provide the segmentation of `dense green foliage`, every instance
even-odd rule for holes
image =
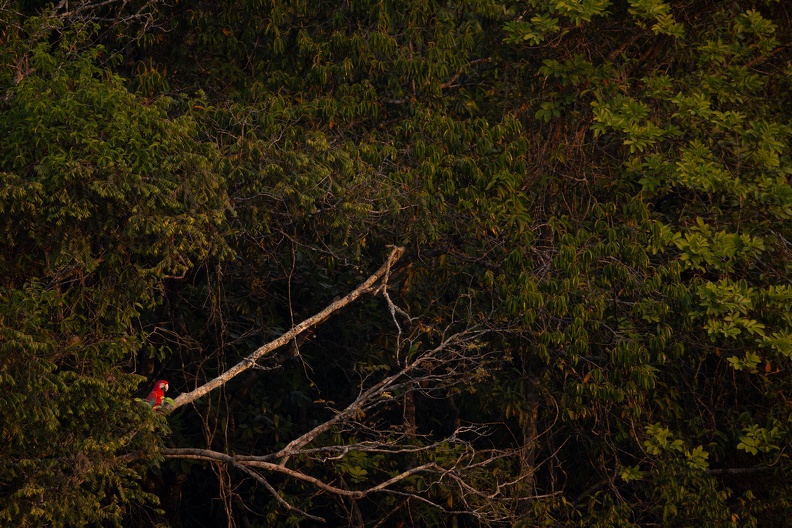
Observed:
[[[786,526],[792,516],[792,281],[792,10],[781,1],[537,0],[506,2],[186,0],[167,4],[82,2],[78,8],[21,2],[0,7],[0,303],[0,523],[19,526],[156,525],[184,526],[318,524],[283,507],[256,479],[223,464],[161,460],[160,447],[198,447],[231,454],[267,455],[316,426],[409,359],[465,328],[487,330],[466,346],[479,368],[457,359],[428,368],[424,384],[387,394],[389,401],[314,440],[313,446],[341,446],[376,441],[392,450],[295,457],[287,466],[344,489],[366,489],[422,463],[448,469],[463,457],[461,444],[442,441],[460,425],[487,424],[463,444],[471,451],[467,487],[422,473],[360,500],[339,497],[278,473],[267,477],[287,502],[331,522],[372,525],[499,524],[529,526]],[[390,278],[390,298],[414,319],[398,328],[382,296],[359,302],[277,355],[190,406],[163,417],[137,401],[159,377],[187,392],[348,291],[381,262],[391,243],[408,249]]]

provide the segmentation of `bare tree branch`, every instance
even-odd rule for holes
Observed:
[[[279,473],[309,483],[322,490],[336,495],[348,497],[355,499],[360,499],[372,493],[384,491],[390,486],[415,474],[438,468],[434,463],[425,464],[405,471],[377,485],[364,490],[349,490],[330,485],[316,478],[301,472],[274,463],[257,460],[251,460],[252,457],[240,457],[229,455],[206,449],[184,448],[163,448],[160,453],[166,458],[173,458],[215,461],[219,461],[235,467],[253,467]]]
[[[445,337],[432,348],[405,357],[399,369],[368,387],[361,387],[358,396],[341,410],[276,451],[259,455],[239,454],[229,455],[209,449],[165,448],[160,451],[165,458],[203,460],[235,467],[267,486],[262,472],[275,473],[292,480],[310,484],[319,492],[355,501],[376,493],[385,493],[414,500],[448,514],[466,514],[487,522],[511,522],[516,504],[551,496],[512,496],[506,490],[520,488],[522,479],[486,480],[480,478],[486,467],[492,464],[509,464],[518,451],[474,448],[473,442],[480,442],[488,436],[489,428],[484,425],[468,425],[459,427],[441,440],[432,441],[433,434],[426,435],[427,444],[415,444],[416,437],[398,433],[391,428],[380,428],[372,411],[378,407],[387,408],[399,400],[392,396],[405,391],[415,391],[429,397],[436,391],[442,393],[458,384],[475,379],[477,370],[485,369],[497,352],[482,346],[479,339],[490,330],[479,328],[469,328]],[[397,473],[388,475],[384,481],[359,490],[349,489],[324,477],[307,474],[304,467],[289,467],[286,462],[297,457],[312,459],[324,468],[329,461],[338,461],[355,451],[407,456],[408,460]],[[465,508],[446,508],[431,497],[411,489],[412,484],[404,481],[419,474],[426,480],[455,488],[459,496],[457,503]],[[355,435],[371,438],[350,444],[306,446],[333,432],[354,431]],[[281,503],[291,511],[300,513],[295,507]]]
[[[159,5],[164,2],[160,0],[143,0],[139,2],[133,2],[129,0],[62,0],[51,8],[51,16],[64,22],[72,24],[79,22],[103,22],[112,27],[124,24],[136,23],[139,28],[139,34],[132,39],[137,40],[143,33],[154,27]]]
[[[743,475],[767,472],[777,469],[771,466],[759,465],[759,466],[739,468],[716,468],[707,470],[707,473],[713,475]]]
[[[487,368],[500,360],[502,353],[481,341],[492,330],[485,327],[454,328],[453,322],[443,332],[412,324],[411,335],[405,337],[398,317],[413,321],[389,298],[387,289],[390,269],[403,253],[402,248],[394,248],[381,268],[353,291],[255,351],[243,360],[214,379],[179,397],[165,412],[169,412],[206,394],[245,370],[255,366],[258,360],[328,319],[332,314],[365,294],[383,294],[400,337],[396,353],[396,372],[392,370],[379,379],[362,378],[357,397],[340,408],[332,409],[332,415],[295,438],[283,447],[261,454],[227,454],[207,448],[164,448],[159,452],[167,459],[185,459],[202,460],[235,468],[255,479],[287,510],[317,521],[324,520],[292,505],[286,497],[281,497],[265,477],[267,472],[314,487],[316,492],[354,501],[379,493],[386,493],[432,507],[449,515],[466,514],[485,522],[512,522],[519,504],[552,496],[529,496],[519,493],[525,478],[481,479],[486,468],[493,463],[507,467],[518,451],[484,449],[474,446],[474,442],[482,443],[491,432],[488,426],[480,424],[460,426],[441,440],[431,431],[424,436],[424,444],[418,443],[415,433],[408,434],[397,427],[384,427],[378,417],[380,412],[388,413],[400,400],[394,395],[414,393],[430,398],[446,398],[449,391],[487,377]],[[335,463],[357,451],[390,455],[404,455],[405,460],[393,459],[400,469],[384,476],[382,482],[368,482],[366,489],[349,489],[338,476],[312,475],[304,462],[313,460],[325,468],[330,463],[330,475],[334,475]],[[455,494],[457,507],[438,503],[427,486],[422,492],[414,491],[411,479],[420,474],[425,481],[437,483]],[[331,433],[345,435],[350,432],[356,440],[351,443],[335,444]],[[401,350],[411,351],[399,358]],[[432,345],[422,345],[426,338]]]
[[[404,253],[404,247],[393,247],[389,256],[384,264],[372,275],[355,289],[342,298],[332,303],[318,313],[298,324],[274,340],[260,347],[240,362],[210,381],[189,392],[180,394],[170,405],[162,406],[162,412],[168,413],[203,396],[226,383],[235,376],[255,365],[257,360],[289,342],[302,333],[322,323],[330,317],[333,313],[350,304],[365,294],[377,290],[376,284],[382,277],[387,276],[392,266]]]
[[[452,346],[463,343],[467,339],[481,335],[484,331],[468,331],[453,335],[445,340],[438,346],[407,365],[396,373],[385,378],[360,394],[357,399],[332,418],[321,424],[292,441],[278,452],[276,456],[281,457],[280,465],[285,465],[289,457],[293,455],[298,450],[334,426],[356,415],[367,408],[373,402],[378,401],[383,393],[394,388],[396,381],[423,365],[438,353]]]

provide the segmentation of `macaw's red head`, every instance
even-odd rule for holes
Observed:
[[[155,388],[162,390],[163,392],[167,392],[169,387],[169,384],[167,380],[158,380],[155,385]]]

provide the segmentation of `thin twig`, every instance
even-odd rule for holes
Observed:
[[[292,505],[282,498],[278,493],[269,483],[266,479],[255,471],[242,464],[234,464],[233,466],[254,478],[264,486],[276,500],[279,503],[287,509],[307,518],[321,522],[327,522],[324,518],[310,514]]]

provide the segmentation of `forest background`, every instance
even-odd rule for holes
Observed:
[[[792,221],[792,4],[783,1],[647,0],[62,0],[58,3],[2,0],[0,4],[0,493],[0,525],[22,527],[107,526],[550,526],[783,527],[792,519]],[[140,401],[158,378],[169,380],[172,401],[155,411]],[[205,394],[192,392],[236,364],[246,369]],[[266,345],[284,334],[281,348]]]

